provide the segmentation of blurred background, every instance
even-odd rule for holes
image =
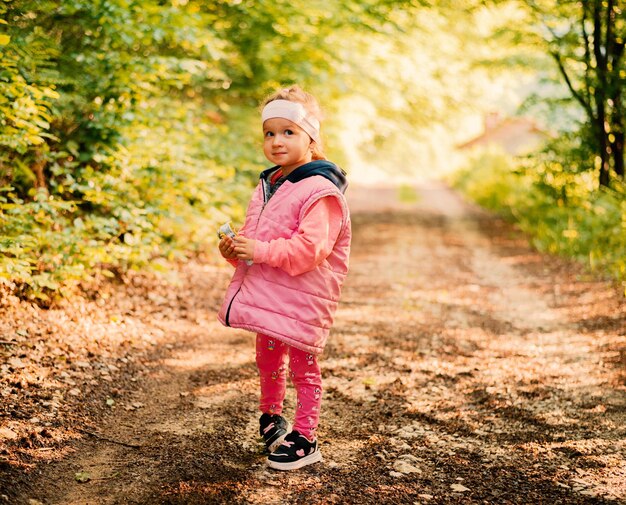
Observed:
[[[412,188],[427,179],[441,179],[484,206],[518,223],[541,249],[572,256],[619,279],[626,280],[626,205],[624,187],[624,41],[626,25],[622,1],[561,2],[546,0],[529,1],[427,0],[259,0],[5,0],[0,6],[0,280],[4,288],[45,305],[82,284],[122,275],[132,269],[167,270],[169,262],[196,256],[214,257],[216,228],[228,219],[240,224],[251,191],[267,163],[262,154],[259,106],[264,97],[279,87],[297,83],[318,97],[324,109],[323,137],[329,158],[347,170],[352,185]]]

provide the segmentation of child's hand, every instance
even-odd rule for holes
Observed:
[[[233,239],[234,247],[235,254],[237,259],[244,260],[253,260],[254,254],[255,240],[251,239],[238,235]]]
[[[234,260],[237,259],[237,253],[235,252],[235,248],[234,244],[233,239],[226,235],[222,237],[219,243],[219,249],[222,256],[226,259]]]

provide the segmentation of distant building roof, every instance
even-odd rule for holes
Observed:
[[[456,147],[460,150],[468,150],[480,147],[487,147],[491,145],[496,145],[501,147],[508,153],[514,155],[521,154],[530,150],[547,138],[547,133],[540,129],[532,118],[520,117],[513,117],[502,119],[500,114],[496,112],[486,114],[484,122],[484,130],[482,134]]]

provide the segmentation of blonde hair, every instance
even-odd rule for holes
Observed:
[[[281,89],[267,97],[263,103],[263,107],[274,100],[286,100],[301,104],[309,114],[316,118],[321,124],[323,117],[318,101],[314,96],[307,92],[297,85],[293,85],[289,87]],[[323,160],[327,159],[324,153],[321,141],[312,141],[312,160]]]

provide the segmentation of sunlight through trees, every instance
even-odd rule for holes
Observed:
[[[162,268],[164,261],[204,251],[212,244],[214,226],[226,217],[238,219],[249,188],[263,164],[258,133],[258,103],[270,90],[296,81],[319,96],[329,117],[324,132],[331,156],[349,171],[354,182],[409,181],[451,172],[466,161],[456,147],[481,132],[485,113],[532,116],[551,139],[546,148],[516,168],[534,181],[533,190],[565,194],[580,192],[581,185],[604,186],[622,196],[623,160],[624,19],[622,2],[560,2],[383,0],[320,1],[178,0],[101,0],[90,2],[79,0],[7,0],[0,5],[0,259],[0,281],[43,303],[75,284],[123,274],[128,268]],[[625,210],[617,203],[617,216],[623,221]]]

